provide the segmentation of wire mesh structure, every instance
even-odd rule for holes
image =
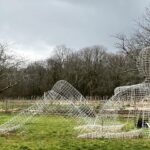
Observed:
[[[76,119],[81,122],[88,124],[94,123],[94,119],[93,119],[96,115],[96,114],[92,108],[90,106],[86,100],[80,92],[75,89],[72,85],[67,82],[63,80],[59,80],[53,87],[52,90],[45,93],[45,96],[47,100],[55,105],[56,105],[59,103],[60,103],[59,107],[63,107],[66,109],[67,106],[67,110],[66,114],[72,116],[73,116],[74,119]],[[55,107],[53,107],[51,108],[47,108],[54,113],[56,112]]]
[[[59,111],[60,112],[60,108],[63,112],[61,112],[61,113],[65,114],[64,113],[68,115],[73,116],[73,117],[76,121],[77,119],[79,124],[85,123],[87,124],[91,124],[92,120],[94,123],[94,119],[92,119],[96,116],[94,112],[88,105],[86,100],[72,85],[67,82],[63,80],[61,80],[57,82],[50,91],[44,93],[42,100],[37,102],[27,109],[26,109],[22,111],[17,115],[8,121],[1,125],[0,126],[0,132],[2,133],[6,133],[17,129],[23,127],[27,122],[31,121],[36,114],[42,113],[47,111],[51,111],[54,114]]]
[[[79,137],[84,138],[133,138],[143,136],[150,136],[150,106],[148,105],[150,100],[150,47],[149,47],[142,50],[141,51],[138,58],[137,65],[138,69],[143,76],[145,77],[145,81],[143,83],[129,86],[125,86],[117,87],[114,91],[114,96],[113,96],[105,103],[103,107],[99,112],[99,113],[96,118],[95,121],[94,125],[87,127],[87,133],[83,132],[83,133],[79,135]],[[79,127],[84,129],[86,127]]]

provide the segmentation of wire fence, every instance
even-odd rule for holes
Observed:
[[[16,99],[0,99],[0,112],[4,112],[9,113],[18,112],[29,107],[36,102],[42,99],[40,98],[28,99],[22,98],[18,98]],[[91,105],[95,106],[95,107],[99,108],[99,106],[103,104],[107,99],[107,97],[90,96],[89,96],[86,97],[88,103]]]

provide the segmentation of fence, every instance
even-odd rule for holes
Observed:
[[[4,99],[0,100],[0,112],[17,112],[24,109],[29,107],[37,101],[41,99],[39,98],[37,99],[28,100],[26,99]],[[97,97],[99,96],[91,97],[92,96],[88,97],[90,96],[86,97],[86,98],[88,102],[88,103],[96,107],[98,105],[102,104],[106,99],[106,97]]]
[[[5,100],[0,100],[0,112],[17,112],[23,109],[27,108],[33,104],[34,104],[36,100],[26,100],[22,99],[18,100],[20,99],[15,100],[7,99],[3,99]]]

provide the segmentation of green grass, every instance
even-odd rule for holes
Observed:
[[[26,124],[24,128],[12,133],[5,135],[0,135],[0,150],[149,150],[150,148],[150,139],[96,139],[79,139],[77,138],[77,134],[73,129],[75,122],[71,118],[60,116],[36,116],[35,120],[30,123]],[[9,114],[0,114],[1,115],[0,119],[0,123],[1,123],[13,116]]]

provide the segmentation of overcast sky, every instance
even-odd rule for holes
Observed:
[[[116,51],[114,46],[115,40],[112,36],[118,33],[124,33],[129,35],[135,28],[135,20],[143,15],[145,8],[150,5],[150,0],[0,0],[0,42],[7,42],[11,48],[17,53],[27,57],[30,59],[35,60],[47,57],[51,55],[53,47],[64,44],[68,47],[79,49],[83,47],[95,45],[102,45],[106,47],[109,51]]]

